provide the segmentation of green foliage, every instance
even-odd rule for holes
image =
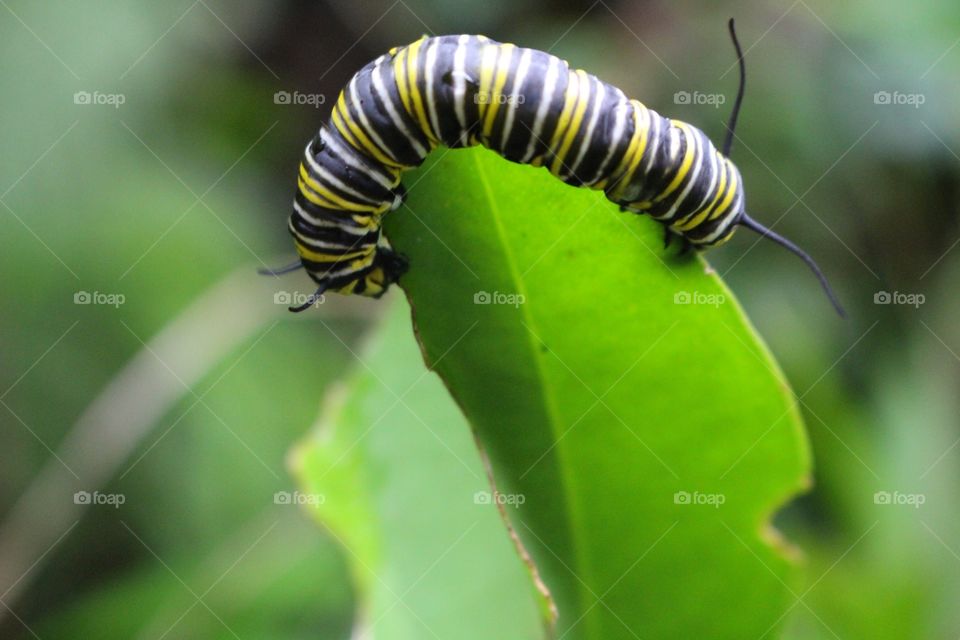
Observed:
[[[515,555],[492,503],[479,499],[488,488],[467,424],[439,380],[426,370],[411,331],[409,308],[397,298],[388,319],[366,352],[360,355],[363,365],[329,394],[314,434],[295,449],[291,462],[313,513],[343,547],[359,593],[358,627],[379,639],[424,638],[430,637],[484,640],[497,637],[532,638],[537,634],[538,618],[521,563]]]
[[[413,266],[404,283],[414,308],[417,329],[427,359],[445,381],[490,455],[511,522],[533,557],[559,608],[558,632],[581,638],[657,637],[740,637],[763,634],[778,623],[789,596],[790,564],[771,545],[768,521],[774,509],[805,484],[810,466],[805,441],[785,383],[726,289],[694,258],[675,259],[657,247],[661,230],[650,221],[618,213],[600,194],[566,188],[542,170],[508,164],[485,150],[446,153],[420,170],[408,208],[392,216],[387,229],[396,247],[409,255]]]
[[[684,118],[720,140],[735,86],[732,52],[724,27],[730,7],[661,2],[656,20],[643,3],[607,3],[590,9],[535,0],[482,3],[453,0],[354,3],[234,2],[33,3],[13,0],[0,7],[0,73],[4,80],[4,152],[0,158],[0,252],[2,378],[0,416],[0,529],[8,526],[25,493],[59,454],[110,449],[111,441],[64,448],[76,419],[143,349],[136,336],[150,341],[227,273],[292,256],[284,224],[299,150],[327,113],[344,80],[372,56],[424,33],[476,32],[558,53],[668,116]],[[805,551],[803,599],[787,614],[785,638],[956,638],[960,633],[958,550],[958,329],[957,128],[960,4],[939,0],[919,10],[894,1],[833,3],[820,0],[774,10],[756,1],[734,11],[747,52],[750,83],[734,156],[745,178],[751,210],[812,252],[843,296],[851,317],[844,323],[832,316],[810,274],[782,249],[743,234],[709,258],[745,304],[800,397],[817,465],[814,492],[782,513],[776,523]],[[314,419],[319,396],[348,367],[371,305],[358,317],[285,319],[260,340],[258,332],[190,386],[279,477],[274,477],[175,377],[161,377],[183,393],[104,485],[92,487],[88,475],[58,499],[30,504],[39,530],[81,489],[123,492],[124,507],[89,509],[58,545],[15,555],[34,567],[6,597],[0,638],[49,638],[158,638],[194,601],[188,590],[120,523],[125,522],[199,595],[224,576],[203,599],[241,638],[348,638],[352,612],[346,563],[334,538],[320,534],[304,514],[271,504],[274,491],[291,489],[282,456]],[[198,604],[165,637],[235,637]],[[124,293],[122,308],[71,305],[77,290]],[[925,293],[921,308],[872,304],[876,290]],[[326,94],[321,109],[273,104],[274,91]],[[874,104],[875,91],[923,92],[922,108]],[[723,107],[674,104],[675,91],[724,92]],[[122,108],[73,104],[77,91],[123,93]],[[875,491],[924,494],[923,507],[876,505]],[[680,275],[646,222],[623,220]],[[450,247],[465,253],[440,231],[443,221],[418,204],[412,178],[413,206]],[[463,266],[433,273],[419,255],[410,279],[452,277]],[[592,209],[569,236],[618,216]],[[210,332],[238,319],[244,306],[224,305]],[[291,274],[276,290],[310,290],[306,277]],[[677,358],[660,384],[669,391],[680,368],[695,366]],[[274,520],[287,515],[242,561],[240,556]],[[696,353],[727,330],[691,338]],[[358,301],[331,297],[324,308],[348,310]],[[699,388],[676,407],[698,411]],[[679,603],[654,616],[659,620],[683,614]],[[405,233],[400,213],[390,223],[397,239]],[[149,404],[159,390],[143,383],[142,398]],[[690,583],[690,597],[706,598],[702,583]],[[587,475],[620,472],[604,463]],[[449,591],[474,588],[458,578]],[[504,544],[500,525],[490,539]],[[182,342],[188,354],[202,343]],[[744,549],[743,567],[756,562]]]

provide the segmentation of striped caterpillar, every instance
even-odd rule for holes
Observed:
[[[740,83],[722,153],[697,127],[661,116],[612,86],[548,53],[469,35],[425,37],[409,45],[392,49],[358,71],[341,93],[329,121],[305,147],[289,227],[299,255],[297,263],[267,273],[276,275],[303,267],[319,287],[306,303],[290,310],[303,311],[326,291],[378,297],[409,268],[405,257],[393,250],[381,231],[381,216],[401,206],[405,193],[400,182],[402,172],[416,167],[438,146],[458,148],[480,144],[514,162],[544,167],[566,184],[600,190],[623,210],[649,215],[665,227],[665,244],[679,236],[684,250],[724,244],[739,226],[744,226],[792,251],[810,265],[839,314],[844,313],[818,265],[801,248],[747,216],[741,175],[729,156],[745,83],[743,55],[731,19],[729,26],[740,64]]]

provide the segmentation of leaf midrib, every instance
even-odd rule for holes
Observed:
[[[559,431],[560,413],[546,375],[542,352],[537,348],[532,330],[525,330],[524,334],[542,391],[540,395],[549,421],[560,463],[557,465],[564,495],[564,509],[573,548],[579,569],[592,579],[593,575],[589,560],[583,553],[585,546],[581,543],[585,538],[578,524],[583,519],[576,517],[581,513],[575,497],[578,493],[570,488],[576,484],[574,476],[568,472],[570,466],[565,463],[564,447],[560,443],[563,434]],[[519,273],[507,240],[498,205],[479,155],[474,154],[474,162],[494,226],[503,251],[509,272],[519,294],[523,295],[525,300],[530,300],[524,281]],[[580,611],[585,615],[592,607],[588,597],[585,579],[574,573],[579,586]],[[517,306],[528,326],[535,330],[539,329],[526,304],[522,304]],[[588,629],[595,626],[593,617],[588,617],[586,624]],[[588,637],[601,637],[591,629]]]

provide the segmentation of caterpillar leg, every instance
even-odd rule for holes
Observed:
[[[680,248],[677,254],[679,256],[684,256],[692,249],[699,251],[702,247],[693,243],[685,236],[671,231],[670,228],[665,226],[664,243],[664,249],[667,249],[671,244],[675,238],[679,239],[680,244]]]
[[[378,247],[372,266],[366,274],[360,277],[347,293],[355,293],[371,297],[378,298],[382,296],[392,284],[396,283],[399,279],[409,268],[409,260],[402,254],[395,251],[384,243]]]
[[[677,255],[682,256],[687,254],[692,249],[699,250],[699,246],[695,245],[687,238],[681,234],[678,234],[670,230],[670,228],[665,226],[664,241],[664,249],[670,248],[669,247],[675,238],[679,238],[680,248]]]
[[[404,255],[395,251],[391,248],[379,247],[376,260],[379,268],[382,269],[384,276],[384,289],[391,284],[396,283],[402,275],[406,273],[409,269],[409,259]]]

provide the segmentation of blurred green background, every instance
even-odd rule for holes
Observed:
[[[807,579],[787,624],[789,638],[956,638],[960,631],[960,584],[959,298],[950,292],[960,273],[958,201],[960,194],[960,5],[954,2],[683,2],[464,0],[84,2],[38,3],[4,0],[0,4],[0,128],[0,265],[2,370],[0,374],[0,638],[139,637],[232,637],[348,638],[353,602],[344,559],[335,544],[293,506],[275,503],[274,493],[294,490],[283,461],[291,443],[308,431],[327,383],[343,375],[379,307],[364,301],[333,299],[318,312],[290,318],[272,298],[277,283],[254,276],[255,267],[283,263],[293,255],[284,227],[299,151],[327,114],[341,85],[374,55],[424,34],[472,32],[551,51],[619,86],[661,113],[695,123],[719,141],[737,81],[724,21],[734,15],[747,53],[748,91],[735,149],[754,216],[794,239],[819,261],[848,307],[848,320],[836,319],[813,277],[793,256],[744,233],[711,256],[782,364],[801,402],[817,461],[812,491],[779,514],[777,525],[804,553]]]

